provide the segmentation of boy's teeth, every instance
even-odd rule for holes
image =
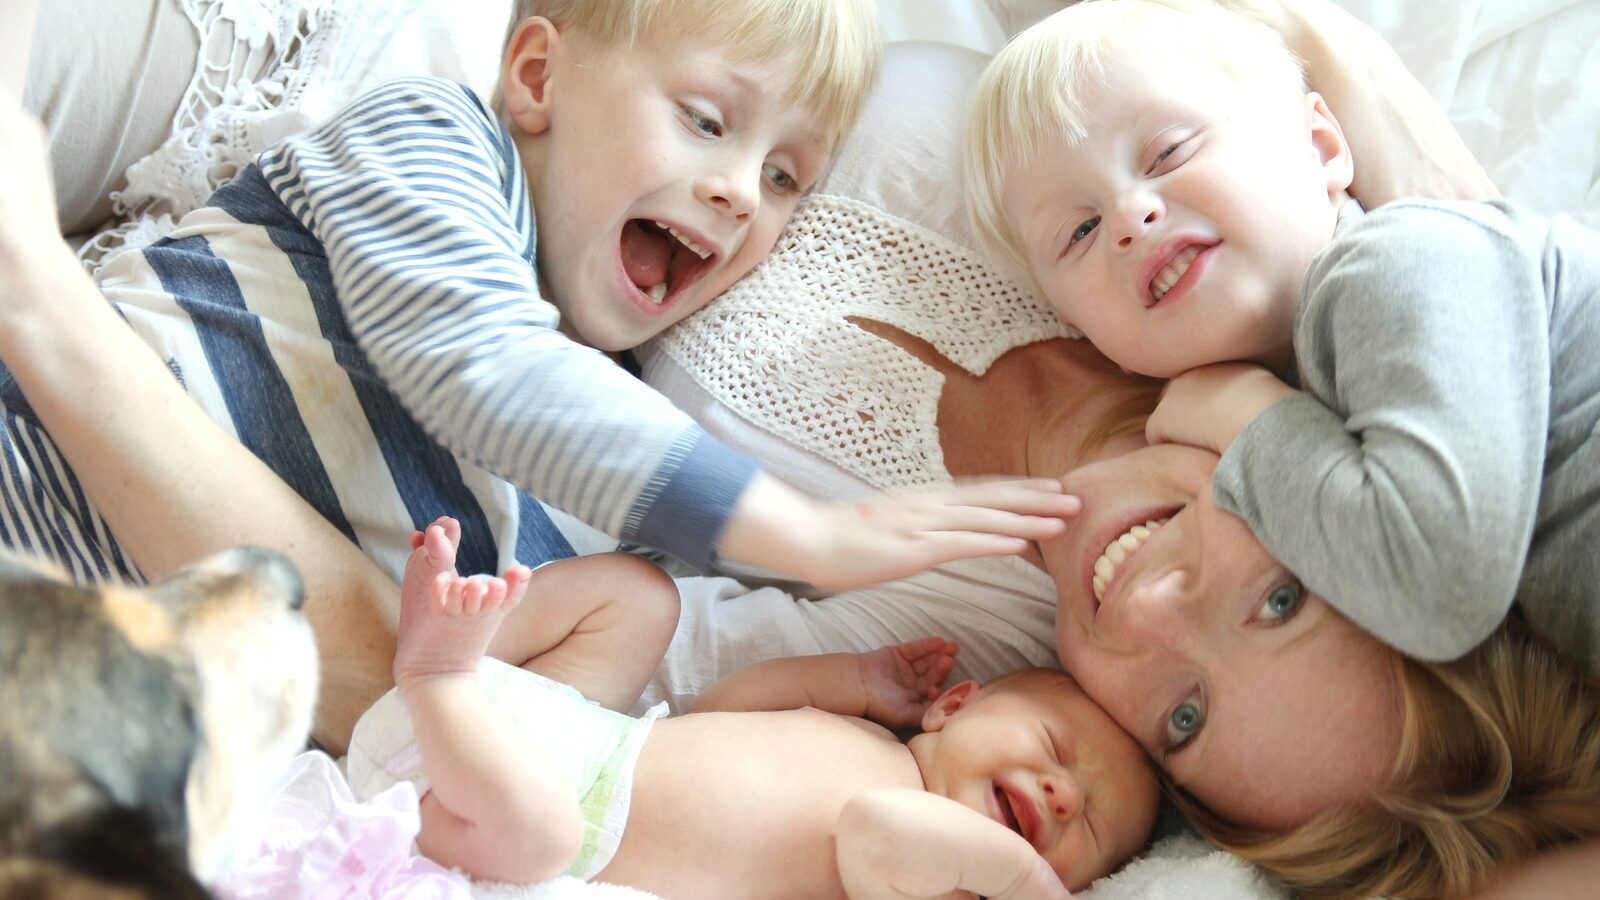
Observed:
[[[655,303],[659,304],[663,302],[667,293],[667,283],[664,281],[650,287],[646,293]]]
[[[1115,575],[1116,567],[1122,563],[1148,539],[1152,533],[1167,522],[1167,517],[1132,526],[1129,530],[1108,544],[1104,552],[1096,561],[1094,566],[1093,589],[1097,600],[1103,600],[1105,589]]]
[[[666,223],[656,220],[656,225],[670,234],[684,246],[693,252],[702,259],[708,258],[711,251],[700,246],[694,241]]]
[[[1178,254],[1158,271],[1150,283],[1151,295],[1159,301],[1184,275],[1202,248],[1198,245],[1190,245]]]

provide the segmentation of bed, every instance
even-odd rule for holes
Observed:
[[[313,121],[372,84],[397,74],[419,72],[456,78],[489,92],[507,7],[505,0],[479,0],[467,12],[438,0],[233,1],[169,0],[165,11],[128,25],[178,50],[141,54],[113,41],[92,72],[30,84],[31,102],[50,108],[65,231],[76,232],[87,265],[156,237],[266,143]],[[972,337],[1005,326],[1009,344],[1063,333],[1059,324],[978,260],[959,206],[954,154],[961,98],[973,75],[1008,33],[1059,5],[1048,0],[882,0],[884,25],[892,41],[886,75],[865,117],[787,240],[803,244],[803,228],[869,222],[882,244],[918,250],[902,266],[958,274],[963,288],[941,293],[956,314],[971,308],[970,298],[1004,296],[1005,320],[964,319],[958,335],[922,335],[931,341],[962,342],[977,368],[999,351]],[[1600,228],[1600,1],[1534,0],[1518,4],[1416,0],[1340,0],[1387,37],[1437,98],[1502,190],[1544,213],[1564,212]],[[877,635],[938,622],[964,642],[963,674],[985,678],[1017,666],[1054,662],[1050,580],[1015,559],[965,562],[879,588],[815,600],[745,572],[742,579],[683,577],[686,624],[643,703],[666,698],[676,709],[720,672],[769,655],[872,646]],[[771,386],[818,366],[837,365],[864,351],[858,336],[833,334],[777,361],[751,327],[763,278],[778,284],[795,273],[775,264],[753,272],[751,283],[640,352],[645,377],[725,441],[756,456],[790,481],[829,497],[944,477],[935,451],[925,449],[891,461],[840,452],[841,442],[811,440],[802,424],[815,409],[780,399],[744,373],[760,369]],[[1244,864],[1169,822],[1149,852],[1082,894],[1087,897],[1278,897],[1281,893]],[[338,779],[308,760],[296,772],[275,816],[327,807]],[[637,892],[563,880],[537,888],[477,887],[479,896],[639,897]],[[130,64],[143,74],[100,102],[145,112],[81,109],[89,78]],[[925,387],[877,416],[900,416],[906,433],[928,433],[932,415]],[[611,549],[615,542],[556,512],[572,545],[582,551]],[[47,20],[61,9],[88,11],[85,0],[72,0],[44,14],[59,58],[80,48],[71,31]],[[893,317],[893,309],[840,306],[840,317],[864,312]],[[182,93],[175,110],[149,98]]]

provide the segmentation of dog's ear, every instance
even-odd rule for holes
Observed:
[[[179,639],[198,673],[197,720],[202,737],[185,789],[191,868],[205,881],[227,872],[237,852],[250,846],[263,819],[267,798],[292,757],[305,749],[316,693],[317,658],[306,623],[292,611],[300,606],[303,589],[297,570],[280,554],[256,548],[242,548],[219,554],[177,573],[150,589],[178,622]]]

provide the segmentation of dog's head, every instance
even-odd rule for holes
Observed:
[[[264,811],[264,801],[289,758],[305,745],[316,695],[316,653],[309,628],[298,613],[303,587],[293,567],[276,552],[247,548],[222,553],[148,588],[83,587],[10,556],[0,556],[0,885],[82,879],[101,886],[176,895],[174,886],[190,875],[207,882],[225,869],[235,846]]]

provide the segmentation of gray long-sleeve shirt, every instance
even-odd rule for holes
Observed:
[[[1534,628],[1600,672],[1600,235],[1566,219],[1544,220],[1504,203],[1404,201],[1365,214],[1349,203],[1333,239],[1308,270],[1295,323],[1294,343],[1303,394],[1277,403],[1252,422],[1224,455],[1213,482],[1218,505],[1241,516],[1277,559],[1344,614],[1400,651],[1429,661],[1456,658],[1489,636],[1516,600]]]

